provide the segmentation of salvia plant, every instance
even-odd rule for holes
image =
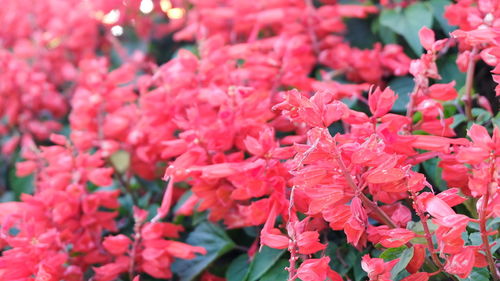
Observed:
[[[333,0],[2,0],[0,12],[0,281],[109,281],[170,280],[233,281],[450,280],[499,281],[500,171],[500,105],[500,1],[496,0],[383,0],[379,1]]]

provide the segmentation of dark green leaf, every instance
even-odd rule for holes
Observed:
[[[472,110],[472,114],[475,118],[476,122],[480,123],[484,123],[492,119],[492,116],[490,112],[481,108],[473,108]]]
[[[351,44],[352,46],[364,49],[368,48],[372,48],[376,40],[372,32],[371,32],[369,23],[365,20],[361,19],[356,19],[346,19],[345,23],[347,27],[347,33],[345,37]]]
[[[247,281],[253,281],[258,280],[263,275],[273,266],[285,251],[286,250],[282,250],[274,249],[264,246],[261,251],[257,253],[251,263],[249,271]]]
[[[361,266],[361,261],[360,263],[358,259],[353,265],[353,269],[354,279],[355,281],[359,281],[364,280],[367,275],[367,273],[363,270]]]
[[[25,177],[19,177],[16,175],[16,171],[15,167],[14,167],[9,170],[9,180],[8,182],[10,187],[14,193],[14,196],[16,200],[20,200],[19,199],[22,193],[32,193],[33,191],[34,181],[34,177],[32,174]]]
[[[464,86],[465,82],[465,73],[461,72],[458,68],[456,62],[456,55],[446,56],[444,58],[437,61],[437,65],[442,79],[438,83],[448,83],[452,81],[456,81],[455,87],[458,91]]]
[[[188,236],[185,242],[193,246],[200,246],[205,248],[208,254],[204,255],[199,255],[191,260],[178,259],[174,262],[172,267],[173,271],[179,276],[181,281],[189,281],[194,279],[198,275],[214,261],[221,256],[234,248],[235,244],[227,235],[222,228],[214,224],[207,222],[203,222],[196,227]]]
[[[379,17],[378,21],[377,21],[373,24],[374,30],[375,33],[377,30],[377,33],[381,40],[384,44],[396,44],[397,42],[397,36],[395,32],[391,29],[381,24],[380,21],[381,18]]]
[[[495,126],[496,126],[500,128],[500,111],[492,120],[492,121],[494,125]]]
[[[432,9],[427,3],[421,2],[417,2],[404,9],[405,18],[408,25],[407,29],[407,33],[402,34],[410,46],[418,56],[422,53],[422,47],[419,38],[418,33],[422,27],[426,26],[432,28],[433,19],[432,16]]]
[[[396,265],[395,265],[391,271],[391,275],[393,279],[394,280],[400,272],[404,270],[410,261],[413,256],[413,253],[414,249],[412,248],[408,248],[403,251],[399,258],[400,259]]]
[[[229,265],[229,267],[226,272],[226,276],[225,276],[228,281],[244,281],[248,273],[249,265],[249,258],[247,254],[243,254],[239,256]]]
[[[289,265],[289,261],[284,259],[281,259],[275,263],[262,277],[259,281],[284,281],[288,280],[288,272],[285,268]],[[233,280],[229,280],[227,281],[231,281]]]
[[[475,269],[474,267],[471,273],[468,277],[464,279],[460,278],[460,280],[467,281],[489,281],[490,279],[490,274],[487,267],[479,268],[476,267]]]
[[[454,129],[455,128],[462,123],[467,120],[467,117],[463,114],[458,114],[454,116],[453,123],[449,126]]]
[[[381,12],[380,17],[380,24],[388,28],[401,35],[405,32],[407,28],[407,24],[404,17],[403,11],[400,7],[395,9],[385,9]]]
[[[457,28],[456,27],[449,25],[447,20],[444,17],[444,15],[445,7],[452,4],[452,2],[448,0],[432,0],[429,2],[433,9],[434,14],[433,12],[435,18],[443,30],[446,34],[451,32],[455,30]]]
[[[412,78],[408,77],[398,77],[391,80],[388,85],[394,92],[398,94],[398,98],[392,107],[392,111],[398,112],[403,113],[401,112],[406,112],[406,107],[409,101],[409,96],[412,91],[414,87],[414,82]]]
[[[426,176],[430,179],[432,185],[442,191],[446,189],[446,182],[442,180],[441,173],[442,175],[442,168],[438,167],[439,162],[439,158],[433,158],[421,163],[425,171]]]
[[[399,8],[391,10],[383,10],[380,16],[380,24],[403,36],[414,52],[415,54],[420,55],[422,52],[422,47],[419,40],[418,33],[420,29],[424,26],[431,28],[433,20],[432,13],[432,8],[427,3],[417,2],[405,8],[404,10]]]

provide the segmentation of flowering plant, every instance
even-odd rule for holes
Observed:
[[[27,6],[20,1],[5,0],[0,12],[0,281],[157,280],[247,281],[264,280],[338,281],[343,280],[500,280],[498,262],[500,211],[500,116],[498,106],[500,75],[500,0],[359,1],[305,0],[125,0],[42,0]]]

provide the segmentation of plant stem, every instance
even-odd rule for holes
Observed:
[[[362,201],[364,205],[377,215],[379,219],[381,219],[383,223],[393,228],[397,228],[397,226],[385,212],[381,209],[380,209],[376,203],[372,201],[361,192],[359,190],[358,186],[354,182],[343,161],[341,158],[340,154],[337,150],[335,156],[338,163],[341,169],[343,174],[349,185]]]
[[[141,230],[143,223],[142,221],[137,221],[134,226],[134,232],[135,232],[134,236],[134,240],[130,254],[129,276],[130,280],[133,280],[135,272],[135,262],[137,253],[137,249],[140,243],[142,237],[141,236]]]
[[[288,212],[288,216],[287,231],[291,242],[289,244],[288,250],[290,253],[289,265],[288,270],[289,272],[288,281],[294,281],[296,278],[296,261],[298,260],[295,230],[295,226],[291,222],[293,203],[294,205],[294,194],[295,186],[293,186],[290,195],[289,205]]]
[[[491,252],[491,248],[489,243],[487,229],[486,230],[487,214],[487,207],[490,196],[490,186],[488,186],[493,184],[489,183],[486,189],[486,193],[483,197],[483,202],[480,210],[478,211],[479,215],[479,221],[481,236],[483,244],[483,248],[486,254],[487,263],[494,281],[500,281],[499,275],[497,271],[495,261]],[[490,174],[490,178],[493,179],[494,173],[495,172],[494,165],[494,157],[492,154],[490,157],[490,165],[489,170]]]
[[[465,105],[465,113],[468,120],[471,121],[473,120],[472,111],[472,92],[473,82],[475,67],[475,57],[477,53],[477,49],[475,46],[470,53],[469,56],[466,76],[465,89],[465,97],[464,101]]]

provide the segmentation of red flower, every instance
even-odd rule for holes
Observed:
[[[343,280],[339,274],[329,268],[330,257],[323,257],[318,259],[309,259],[303,262],[300,266],[297,271],[297,277],[304,281],[322,281],[326,280],[337,281],[341,281]]]
[[[319,233],[316,231],[304,231],[306,232],[299,233],[297,239],[297,244],[299,248],[299,253],[302,254],[308,255],[322,250],[326,248],[326,245],[324,244],[319,243]]]
[[[289,238],[282,234],[279,229],[274,228],[274,224],[276,219],[276,206],[274,205],[271,210],[265,224],[264,225],[260,235],[261,240],[261,244],[277,249],[284,249],[288,247],[289,243]]]
[[[111,281],[117,279],[120,274],[128,271],[130,263],[130,259],[125,256],[119,256],[115,262],[111,263],[98,267],[94,267],[93,269],[95,273],[95,281]]]
[[[390,111],[394,103],[398,97],[394,92],[388,87],[381,91],[379,87],[375,89],[375,91],[370,93],[369,98],[369,104],[370,110],[375,118],[381,117]]]
[[[419,38],[422,46],[427,50],[431,50],[435,41],[435,36],[434,32],[430,29],[424,26],[424,27],[421,28],[419,32]]]
[[[361,201],[358,197],[354,197],[352,201],[350,206],[351,216],[348,220],[344,226],[344,231],[347,237],[347,241],[353,245],[358,248],[363,248],[366,244],[366,234],[367,216],[365,211],[362,206]]]
[[[104,239],[103,244],[104,248],[113,255],[118,256],[122,255],[126,253],[132,241],[126,236],[122,234],[118,234],[120,235],[113,236],[109,236]]]
[[[430,276],[429,277],[429,273],[425,272],[417,272],[419,273],[414,273],[402,279],[401,281],[428,281]]]
[[[362,268],[368,275],[370,281],[392,281],[391,274],[391,270],[400,259],[396,259],[388,262],[384,262],[383,259],[377,258],[371,258],[368,254],[363,256],[361,264]]]
[[[457,275],[461,278],[466,278],[471,272],[475,262],[475,255],[474,251],[472,247],[464,247],[459,253],[455,254],[448,258],[444,268],[446,272]]]
[[[426,249],[424,245],[419,244],[415,244],[413,247],[413,256],[412,258],[406,267],[406,270],[413,275],[414,275],[415,280],[419,280],[416,276],[421,276],[418,278],[424,278],[423,274],[419,274],[415,275],[414,273],[416,273],[422,266],[425,260],[426,256]],[[428,279],[424,279],[422,280],[426,280]]]

